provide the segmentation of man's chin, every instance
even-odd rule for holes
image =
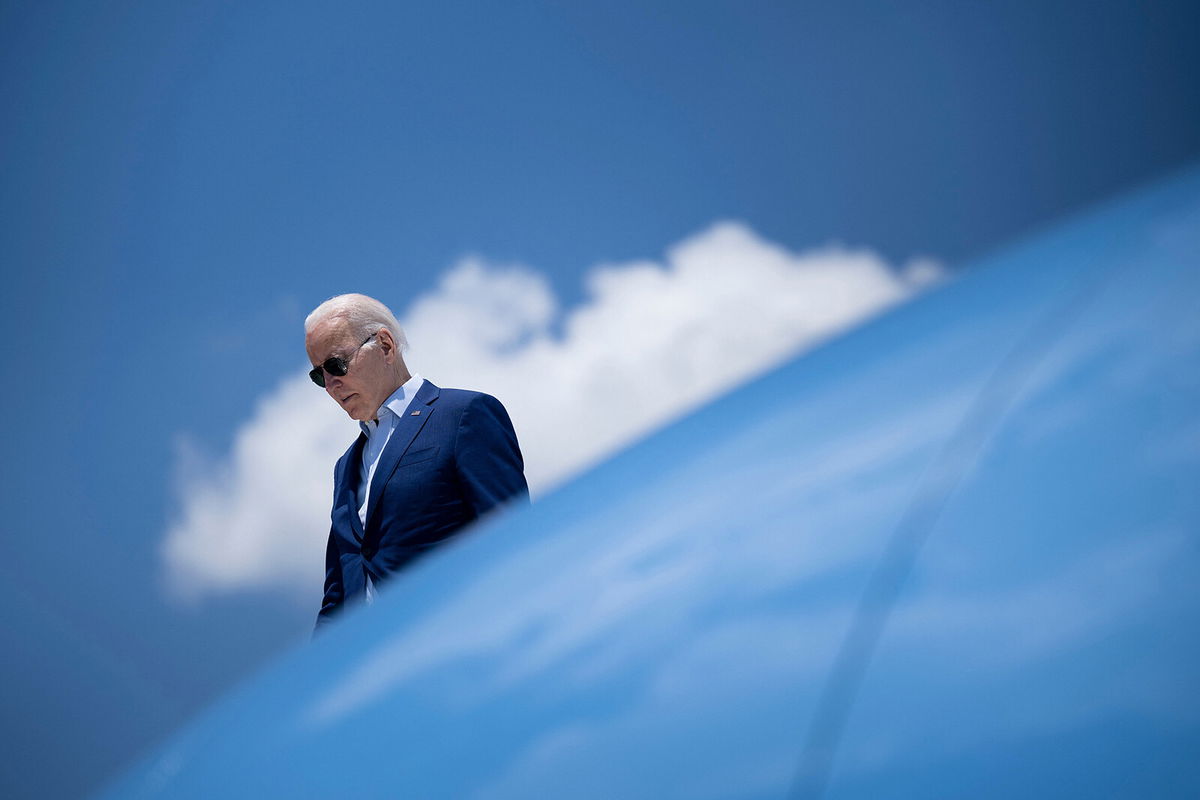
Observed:
[[[356,393],[347,398],[348,402],[341,402],[340,405],[350,418],[359,422],[366,422],[375,419],[376,414],[378,407],[372,408],[369,401],[365,401],[362,395]]]

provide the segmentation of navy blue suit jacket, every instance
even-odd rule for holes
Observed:
[[[511,500],[528,502],[528,490],[516,435],[506,410],[496,398],[478,392],[439,388],[426,379],[400,420],[382,453],[370,487],[365,531],[360,521],[356,495],[366,434],[361,435],[337,462],[323,601],[317,620],[318,628],[344,605],[364,597],[367,574],[377,585],[411,560],[455,535],[461,528],[497,506]]]

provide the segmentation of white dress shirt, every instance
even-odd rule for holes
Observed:
[[[404,415],[424,380],[420,375],[414,375],[392,393],[378,410],[374,421],[360,422],[360,426],[367,439],[362,450],[362,458],[359,484],[356,497],[359,503],[358,514],[364,530],[366,529],[366,517],[371,483],[382,453],[399,421]],[[376,594],[369,573],[366,577],[366,601],[372,603]]]

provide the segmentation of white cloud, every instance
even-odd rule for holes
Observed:
[[[510,411],[525,455],[526,471],[535,497],[656,427],[820,341],[908,297],[943,274],[935,263],[919,260],[895,270],[869,250],[832,246],[797,254],[762,239],[744,225],[723,222],[670,248],[663,262],[644,261],[595,267],[587,277],[588,300],[563,310],[542,275],[524,266],[495,266],[478,259],[465,259],[446,273],[437,289],[417,299],[401,316],[412,346],[408,364],[439,385],[477,389],[498,396]],[[262,398],[253,417],[239,429],[231,453],[211,464],[196,458],[185,441],[180,445],[178,485],[180,512],[162,544],[167,584],[179,596],[197,598],[209,593],[263,587],[298,590],[310,598],[320,585],[334,462],[356,434],[355,426],[299,371]]]

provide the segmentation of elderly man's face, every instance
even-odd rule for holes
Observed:
[[[343,319],[332,319],[318,323],[306,337],[306,352],[314,366],[319,365],[332,356],[337,356],[350,360],[346,376],[335,376],[325,372],[325,390],[346,412],[352,419],[363,421],[374,419],[379,407],[395,389],[395,374],[392,368],[396,355],[390,334],[384,330],[362,347],[361,337],[356,336]]]

